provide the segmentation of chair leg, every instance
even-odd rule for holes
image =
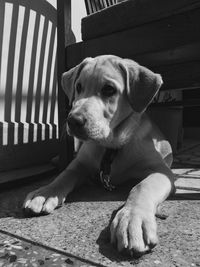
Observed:
[[[69,36],[73,36],[71,33],[71,0],[57,0],[57,57],[58,89],[58,105],[59,127],[60,150],[59,157],[59,164],[60,170],[64,169],[70,162],[73,158],[73,153],[74,149],[73,138],[69,137],[67,134],[63,134],[66,119],[67,115],[67,111],[69,110],[69,104],[67,100],[61,85],[61,76],[64,71],[66,71],[65,52],[65,46],[71,42],[71,43],[75,41],[74,38],[69,39]]]

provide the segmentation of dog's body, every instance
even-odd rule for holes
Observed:
[[[72,109],[68,117],[68,133],[82,140],[83,144],[80,149],[77,156],[66,169],[57,178],[53,183],[29,194],[24,203],[25,209],[37,213],[50,213],[58,206],[63,203],[67,195],[79,184],[84,183],[91,177],[98,179],[101,162],[107,148],[115,148],[117,152],[112,162],[110,175],[112,185],[118,186],[128,180],[132,180],[133,184],[138,183],[131,191],[124,206],[116,215],[111,225],[111,242],[116,243],[119,251],[127,248],[130,252],[142,253],[147,251],[157,244],[157,238],[155,216],[156,210],[159,204],[166,199],[173,190],[173,175],[170,169],[172,158],[172,152],[169,143],[164,139],[159,131],[144,112],[146,108],[159,89],[162,83],[160,75],[154,73],[132,61],[123,59],[113,56],[102,56],[95,58],[87,58],[79,65],[62,76],[63,87],[73,105]]]

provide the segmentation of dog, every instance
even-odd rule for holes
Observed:
[[[36,214],[45,213],[50,213],[64,202],[68,194],[78,186],[85,183],[91,178],[98,179],[106,189],[112,190],[128,180],[137,184],[132,188],[124,205],[116,214],[110,226],[111,243],[115,244],[119,252],[127,251],[131,254],[142,254],[152,249],[158,243],[157,228],[155,216],[158,207],[174,190],[174,176],[170,168],[172,161],[172,150],[170,145],[161,134],[159,130],[148,117],[145,111],[163,83],[161,76],[131,60],[111,55],[104,55],[93,58],[87,58],[78,65],[62,75],[62,85],[72,107],[67,119],[67,132],[82,142],[81,146],[76,157],[69,165],[52,183],[29,194],[25,200],[23,206],[25,210]]]

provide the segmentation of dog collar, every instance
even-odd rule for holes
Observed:
[[[111,182],[111,165],[117,153],[117,150],[115,149],[107,149],[104,154],[101,162],[100,169],[100,180],[106,190],[111,191],[116,188],[115,187]]]

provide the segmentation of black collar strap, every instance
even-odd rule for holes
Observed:
[[[110,191],[111,191],[116,188],[115,187],[111,182],[111,174],[110,176],[111,170],[111,165],[116,155],[118,150],[114,149],[106,149],[106,150],[103,156],[100,167],[100,178],[101,182],[106,189]]]

